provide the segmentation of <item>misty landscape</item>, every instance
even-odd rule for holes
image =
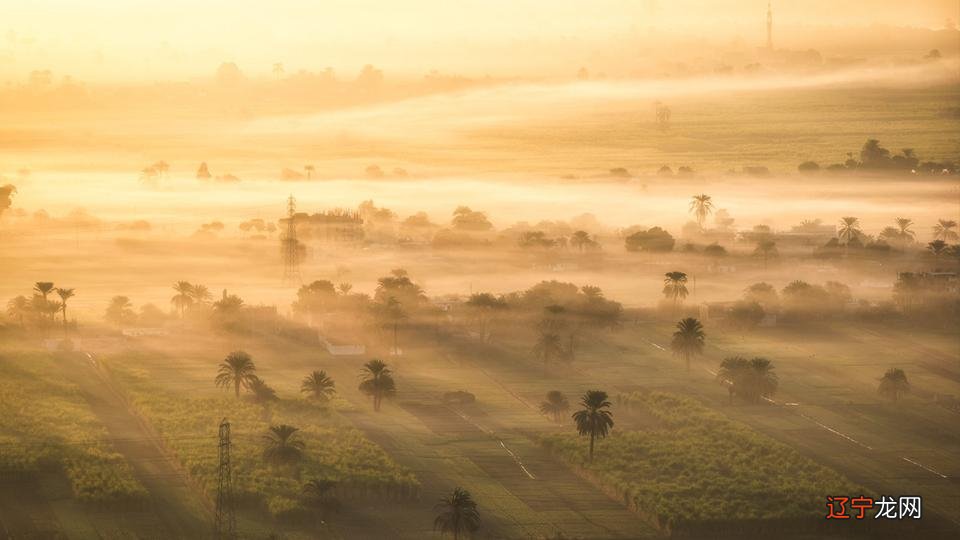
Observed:
[[[959,538],[960,534],[960,78],[960,5],[954,0],[849,2],[692,1],[334,2],[325,7],[279,0],[271,8],[213,2],[68,3],[42,0],[14,7],[0,24],[0,519],[0,539],[465,539]]]

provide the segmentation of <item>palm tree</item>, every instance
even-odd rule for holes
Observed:
[[[611,404],[608,400],[608,396],[606,392],[598,390],[588,390],[581,399],[581,404],[583,408],[572,415],[576,425],[578,433],[582,436],[590,435],[589,454],[589,462],[593,461],[595,438],[605,438],[614,424],[610,410]]]
[[[199,284],[195,284],[192,288],[189,294],[193,301],[198,304],[205,304],[209,302],[212,298],[212,294],[206,286]]]
[[[56,291],[61,300],[60,309],[62,312],[64,335],[65,339],[67,336],[67,319],[66,315],[67,307],[67,300],[71,298],[75,295],[75,290],[71,288],[57,288]]]
[[[953,229],[956,229],[958,224],[956,220],[950,220],[940,219],[937,224],[933,227],[935,239],[947,242],[960,240],[960,235]]]
[[[737,393],[736,381],[741,378],[741,374],[747,367],[748,361],[745,357],[738,356],[724,358],[722,361],[716,377],[719,382],[727,387],[729,400],[732,405],[734,395]]]
[[[733,373],[733,392],[750,403],[757,403],[763,398],[769,398],[777,390],[778,382],[771,360],[760,357],[755,357],[746,362],[741,368]]]
[[[838,235],[839,239],[846,246],[854,239],[859,237],[862,233],[858,217],[843,217],[838,227]]]
[[[386,363],[378,359],[373,359],[366,363],[361,371],[361,382],[359,386],[360,391],[372,397],[375,411],[379,411],[383,397],[387,397],[395,394],[395,382],[392,376],[392,372]]]
[[[304,169],[307,175],[307,179],[310,180],[312,176],[312,174],[315,170],[315,166],[309,164],[304,166]]]
[[[43,300],[43,308],[47,307],[48,298],[48,294],[54,290],[54,282],[36,282],[33,291],[41,295]],[[41,316],[46,310],[47,309],[42,309]]]
[[[186,281],[179,281],[173,285],[173,289],[178,293],[171,298],[171,302],[179,312],[181,319],[184,315],[185,309],[190,306],[193,302],[192,294],[194,289],[190,283]]]
[[[305,447],[305,443],[296,434],[300,429],[289,425],[282,424],[270,426],[269,431],[263,437],[263,458],[269,463],[275,465],[292,465],[298,463],[302,458]]]
[[[248,387],[252,395],[253,399],[256,403],[265,404],[271,402],[279,401],[275,390],[264,382],[264,381],[255,375],[253,375]]]
[[[314,371],[304,378],[302,382],[301,389],[301,393],[309,394],[315,399],[322,401],[328,400],[335,392],[335,382],[322,370],[318,371]]]
[[[677,310],[679,302],[686,298],[689,293],[686,284],[688,280],[687,275],[683,272],[674,271],[665,273],[663,293],[667,299],[672,299],[674,306],[674,313]]]
[[[450,533],[455,540],[459,540],[466,535],[470,535],[479,529],[481,522],[476,503],[469,492],[457,486],[449,495],[442,498],[434,508],[439,513],[434,522],[434,530],[439,532],[444,536]]]
[[[935,260],[935,267],[938,267],[939,263],[939,259],[942,254],[947,250],[948,245],[942,240],[937,239],[927,244],[927,250],[934,254]]]
[[[339,501],[329,492],[337,485],[337,481],[328,479],[318,479],[314,478],[303,484],[301,491],[304,498],[305,506],[312,508],[317,510],[321,521],[325,520],[327,514],[338,512],[341,506]]]
[[[239,399],[241,386],[249,389],[259,379],[255,374],[256,368],[251,356],[242,350],[229,353],[220,365],[215,381],[218,387],[228,388],[233,387],[235,391],[235,396]]]
[[[592,241],[589,235],[586,231],[581,230],[577,230],[572,234],[570,239],[570,243],[580,251],[582,252],[585,246],[589,245]]]
[[[890,368],[884,375],[881,380],[878,390],[879,393],[895,402],[899,399],[900,395],[909,392],[910,386],[904,371],[898,368]]]
[[[22,330],[24,327],[24,318],[30,311],[30,304],[28,299],[24,295],[20,295],[8,301],[7,306],[7,315],[12,319],[17,319]]]
[[[764,270],[766,270],[769,257],[770,258],[778,257],[778,252],[775,241],[767,239],[758,242],[753,254],[763,259]]]
[[[685,360],[687,372],[689,372],[690,366],[690,360],[693,356],[702,355],[705,344],[705,335],[702,324],[696,318],[685,318],[677,323],[671,344],[671,349],[674,354],[681,357]]]
[[[712,212],[713,208],[712,200],[710,196],[705,194],[702,194],[693,196],[690,205],[690,211],[694,213],[698,224],[701,230],[703,230],[703,225],[706,218]]]
[[[564,351],[560,334],[546,328],[540,330],[539,338],[533,348],[533,353],[536,358],[543,362],[544,369],[544,373],[546,373],[550,362],[557,358],[562,357]]]
[[[914,224],[913,220],[906,218],[896,218],[895,222],[896,222],[899,232],[900,238],[904,245],[914,241],[915,239],[915,232],[911,228]]]
[[[551,390],[546,394],[546,398],[540,405],[539,409],[542,414],[552,416],[555,421],[559,422],[562,414],[566,413],[569,409],[569,404],[568,400],[564,394],[557,390]]]

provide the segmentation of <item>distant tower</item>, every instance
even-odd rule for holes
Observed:
[[[772,30],[773,22],[772,7],[770,2],[768,2],[767,21],[767,44],[766,46],[768,50],[773,50],[773,45]]]
[[[219,436],[218,455],[219,459],[215,522],[215,534],[217,540],[236,538],[236,523],[233,503],[232,472],[230,453],[231,442],[230,437],[230,425],[225,417],[219,425]]]
[[[300,258],[300,244],[297,238],[297,234],[295,220],[296,202],[292,194],[288,199],[288,205],[287,226],[286,230],[281,237],[281,251],[284,268],[283,281],[286,284],[298,284],[302,282],[299,269]]]

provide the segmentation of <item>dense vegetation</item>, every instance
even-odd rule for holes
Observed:
[[[416,497],[419,491],[419,483],[413,474],[399,466],[380,448],[365,438],[359,431],[338,419],[335,412],[314,402],[278,400],[264,405],[230,396],[192,398],[156,387],[145,378],[113,362],[109,368],[122,383],[135,407],[153,424],[194,480],[209,494],[215,493],[217,481],[217,427],[222,418],[229,418],[233,442],[231,453],[235,493],[242,504],[265,510],[275,517],[300,514],[303,510],[303,484],[309,480],[331,482],[337,487],[332,491],[340,498],[363,496],[390,497]],[[262,453],[264,436],[273,424],[287,424],[299,427],[297,437],[305,443],[303,458],[294,466],[275,466],[265,460]]]
[[[94,503],[125,503],[141,501],[146,497],[146,490],[133,476],[131,468],[120,454],[113,451],[106,439],[109,434],[93,413],[77,387],[58,371],[55,360],[49,354],[18,352],[16,361],[0,356],[0,472],[6,477],[21,475],[31,476],[43,471],[61,471],[69,480],[74,496],[80,501]],[[43,407],[35,406],[41,400]]]
[[[639,431],[613,431],[601,446],[592,464],[588,464],[588,441],[570,434],[546,435],[541,441],[563,460],[617,495],[660,528],[673,531],[694,529],[708,523],[728,522],[732,520],[784,520],[816,516],[821,513],[823,496],[828,493],[861,492],[840,475],[813,462],[789,447],[774,441],[709,410],[692,399],[658,392],[618,395],[616,410],[622,414],[642,413],[655,419],[656,428]]]

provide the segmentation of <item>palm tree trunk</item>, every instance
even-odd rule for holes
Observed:
[[[235,386],[235,395],[239,400],[240,386],[240,380],[236,378],[234,382]]]
[[[595,434],[591,433],[589,449],[589,461],[591,464],[593,460],[594,450],[594,444]]]
[[[68,335],[67,326],[66,311],[67,307],[65,301],[62,309],[63,323],[64,339],[67,339]]]

